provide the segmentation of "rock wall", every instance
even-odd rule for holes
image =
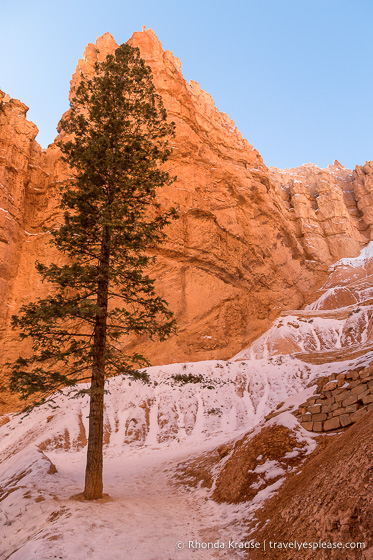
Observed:
[[[19,101],[11,99],[0,91],[0,194],[0,291],[1,302],[0,313],[0,325],[3,330],[6,311],[6,307],[9,303],[9,297],[12,284],[17,274],[23,238],[29,233],[24,230],[24,217],[30,183],[40,162],[41,152],[34,139],[38,131],[36,126],[25,119],[28,108]]]
[[[301,405],[295,414],[305,429],[316,432],[332,431],[337,429],[346,427],[356,422],[371,410],[373,410],[373,365],[343,374],[333,374],[327,378],[319,379],[317,393]]]

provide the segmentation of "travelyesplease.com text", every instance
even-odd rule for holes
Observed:
[[[365,548],[365,542],[345,542],[315,541],[297,541],[297,540],[285,542],[279,541],[255,541],[251,540],[247,541],[239,541],[233,540],[223,541],[217,540],[213,542],[205,542],[194,539],[195,540],[178,541],[175,546],[179,551],[185,548],[192,550],[223,549],[231,550],[244,549],[259,549],[266,550],[283,549],[281,550],[291,549],[297,551],[308,549],[316,550],[325,549],[359,549],[361,550]]]

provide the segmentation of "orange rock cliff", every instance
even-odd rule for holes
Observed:
[[[266,167],[259,153],[245,140],[227,115],[218,111],[210,95],[202,90],[196,82],[186,82],[182,76],[180,60],[165,50],[152,30],[134,33],[128,44],[139,47],[142,56],[152,69],[156,87],[162,97],[170,119],[176,123],[176,136],[172,143],[173,152],[167,166],[177,180],[158,195],[163,207],[176,206],[181,218],[171,226],[167,243],[157,250],[157,261],[152,272],[157,279],[159,292],[168,302],[178,321],[178,334],[162,344],[143,339],[129,340],[128,345],[145,353],[153,364],[230,357],[258,337],[285,308],[301,308],[326,277],[328,266],[340,258],[355,256],[372,238],[373,162],[350,171],[336,162],[323,170],[310,163],[295,169],[283,170]],[[69,170],[61,159],[59,150],[54,143],[43,151],[36,141],[37,127],[26,119],[27,107],[19,101],[11,99],[0,92],[0,180],[1,194],[0,217],[0,344],[3,361],[14,358],[19,353],[19,342],[10,327],[11,316],[24,304],[48,292],[34,268],[35,259],[44,262],[57,261],[61,258],[50,245],[47,230],[58,224],[57,194],[60,183],[69,179]],[[96,60],[100,61],[115,50],[117,44],[108,32],[94,44],[88,44],[71,80],[71,93],[83,75],[92,76]]]

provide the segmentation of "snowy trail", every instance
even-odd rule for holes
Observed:
[[[48,560],[52,559],[75,560],[103,560],[110,546],[110,560],[186,560],[193,557],[203,560],[226,558],[243,558],[239,551],[227,550],[228,540],[243,538],[244,529],[239,522],[243,517],[245,508],[241,506],[219,505],[207,499],[207,495],[202,489],[189,493],[169,480],[177,464],[182,460],[190,457],[191,449],[148,450],[144,448],[135,450],[129,457],[111,456],[105,458],[105,490],[111,496],[108,501],[92,503],[81,502],[71,498],[83,488],[85,453],[78,453],[68,456],[60,452],[48,453],[48,456],[57,467],[58,473],[43,479],[44,490],[50,495],[42,502],[30,503],[28,514],[37,520],[40,503],[45,510],[48,500],[52,510],[44,526],[37,522],[39,530],[32,538],[28,537],[18,551],[4,557],[13,560]],[[226,549],[195,549],[188,547],[188,541],[213,542],[225,542]],[[185,548],[181,550],[176,549],[177,542],[182,542]]]

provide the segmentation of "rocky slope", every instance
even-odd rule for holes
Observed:
[[[294,542],[325,543],[325,549],[310,547],[302,550],[301,554],[303,559],[314,558],[340,560],[372,559],[373,555],[372,523],[373,513],[372,487],[373,483],[373,474],[372,470],[373,454],[372,440],[373,434],[373,412],[343,434],[321,442],[318,450],[307,462],[299,475],[290,477],[274,499],[268,502],[258,516],[260,523],[255,529],[255,538],[262,543],[264,539],[285,543]],[[285,550],[283,548],[253,553],[250,557],[254,559],[271,558],[294,559],[294,550]],[[341,543],[341,549],[326,547],[328,543]],[[358,543],[365,543],[365,549],[360,548]]]
[[[168,167],[178,180],[158,196],[164,207],[173,205],[180,211],[180,219],[170,228],[168,244],[157,250],[158,260],[152,273],[156,276],[160,293],[169,301],[178,321],[179,331],[177,336],[162,344],[136,339],[126,340],[124,344],[142,351],[156,364],[187,360],[227,358],[246,346],[265,331],[281,310],[302,307],[326,277],[327,265],[342,257],[355,256],[371,237],[370,230],[373,218],[370,208],[373,172],[371,163],[350,172],[337,163],[323,170],[311,165],[284,171],[267,168],[256,150],[243,138],[229,117],[217,110],[211,97],[194,82],[187,83],[182,76],[180,61],[162,46],[152,30],[134,33],[129,43],[140,48],[141,55],[152,68],[156,87],[162,96],[170,118],[176,123],[176,136]],[[13,360],[19,351],[19,343],[10,329],[10,317],[23,304],[47,292],[33,268],[36,259],[46,262],[60,258],[48,244],[48,229],[58,224],[58,186],[69,178],[69,171],[61,161],[58,148],[53,144],[43,151],[35,141],[37,128],[26,119],[27,108],[21,102],[2,97],[0,116],[0,165],[2,198],[0,216],[1,355]],[[92,76],[95,61],[101,60],[118,46],[107,32],[93,44],[89,44],[78,64],[71,83],[71,96],[82,75]]]

